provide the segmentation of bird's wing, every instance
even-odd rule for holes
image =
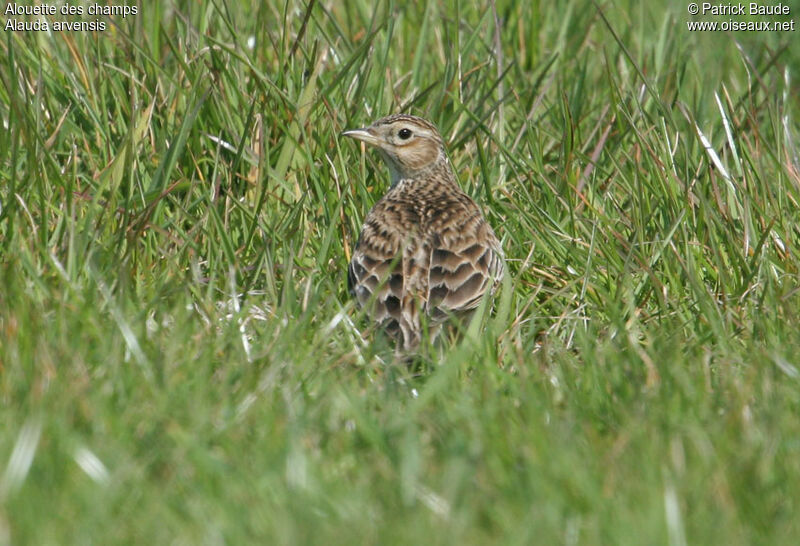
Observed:
[[[490,226],[477,209],[459,223],[443,227],[433,238],[429,277],[428,312],[434,320],[443,320],[449,313],[469,311],[476,308],[486,293],[492,293],[504,275],[504,263],[502,250],[499,241]]]
[[[400,253],[403,243],[402,236],[395,223],[393,216],[387,212],[386,205],[379,201],[366,217],[348,269],[348,287],[350,292],[356,299],[360,307],[366,307],[369,315],[377,322],[383,324],[390,333],[398,334],[401,317],[401,306],[404,290],[403,272]]]

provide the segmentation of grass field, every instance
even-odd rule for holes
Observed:
[[[795,32],[689,32],[686,22],[752,19],[688,15],[686,2],[508,2],[158,1],[140,3],[137,15],[65,19],[107,22],[105,32],[1,32],[0,37],[0,514],[0,544],[796,544],[800,531],[800,49]],[[387,174],[377,155],[337,135],[398,110],[422,115],[438,123],[463,186],[483,207],[503,243],[510,272],[492,310],[463,333],[426,349],[422,374],[393,362],[393,349],[370,329],[346,292],[346,267],[362,218],[387,187]],[[789,16],[752,18],[756,21],[800,21],[800,2],[792,1]]]

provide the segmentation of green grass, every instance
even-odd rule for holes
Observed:
[[[227,2],[142,2],[139,15],[116,20],[104,34],[0,32],[0,510],[0,544],[168,544],[794,544],[800,533],[800,227],[800,55],[796,33],[690,33],[686,5],[655,2],[487,2]],[[402,109],[438,123],[464,188],[482,204],[503,242],[510,274],[492,313],[463,336],[429,348],[423,375],[392,362],[392,348],[374,335],[346,293],[345,269],[362,217],[386,189],[387,175],[377,156],[337,137],[339,132]],[[792,18],[800,17],[799,2],[788,2]]]

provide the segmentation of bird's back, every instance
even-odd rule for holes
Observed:
[[[360,306],[367,307],[369,315],[395,337],[402,340],[404,350],[413,350],[419,343],[422,333],[422,323],[427,322],[432,337],[447,316],[472,310],[478,306],[483,296],[492,292],[502,276],[504,268],[500,243],[475,202],[461,190],[448,171],[438,176],[434,173],[423,180],[400,181],[368,212],[349,268],[348,283]],[[427,321],[422,321],[422,314],[427,315]]]

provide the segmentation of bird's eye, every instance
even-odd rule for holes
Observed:
[[[401,139],[406,140],[411,137],[412,133],[411,129],[405,128],[404,128],[399,130],[398,135]]]

